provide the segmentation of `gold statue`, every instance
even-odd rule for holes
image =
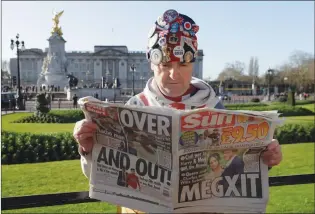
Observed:
[[[57,33],[60,36],[64,35],[63,34],[61,28],[60,26],[59,28],[59,20],[62,15],[64,11],[59,12],[58,13],[56,12],[55,11],[54,16],[52,20],[54,21],[54,26],[52,30],[51,34]]]

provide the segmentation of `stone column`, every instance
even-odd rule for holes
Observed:
[[[115,68],[116,59],[113,59],[112,62],[112,72],[113,82],[116,77]]]
[[[101,83],[102,71],[102,61],[100,59],[96,59],[95,61],[94,59],[94,79],[96,83]]]

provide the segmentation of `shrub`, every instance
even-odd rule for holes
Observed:
[[[48,114],[41,114],[39,115],[33,115],[25,117],[22,118],[15,121],[12,122],[14,123],[65,123],[64,119],[60,117]]]
[[[78,147],[76,142],[71,133],[40,134],[22,133],[18,133],[2,131],[1,133],[2,149],[1,160],[2,158],[2,164],[13,164],[42,162],[62,160],[66,160],[79,159]]]
[[[253,98],[252,97],[251,102],[258,103],[260,102],[260,99],[258,98]]]
[[[278,139],[279,143],[282,144],[292,143],[307,142],[314,142],[315,140],[315,124],[309,125],[291,124],[287,124],[281,127],[280,127],[275,130],[275,138]]]
[[[53,110],[48,113],[51,115],[52,115],[56,116],[60,118],[63,118],[63,121],[65,121],[65,123],[72,123],[76,122],[85,118],[85,116],[82,110]]]
[[[46,114],[48,113],[50,109],[48,107],[48,100],[46,98],[44,93],[40,93],[42,94],[37,94],[36,97],[36,111],[37,109],[36,115]]]
[[[272,105],[268,106],[263,106],[245,107],[240,106],[238,107],[232,107],[228,106],[227,109],[230,110],[246,110],[259,111],[263,111],[278,110],[279,113],[281,113],[281,116],[304,116],[315,115],[313,114],[315,113],[310,110],[300,107],[294,107],[286,105]]]
[[[52,111],[51,111],[47,114],[37,114],[30,116],[24,117],[18,120],[12,122],[17,123],[74,123],[80,120],[84,119],[84,113],[80,110],[54,110]]]
[[[250,103],[235,104],[225,104],[223,105],[227,108],[245,108],[249,107],[264,106],[269,106],[269,105],[264,103],[260,103],[248,102]]]

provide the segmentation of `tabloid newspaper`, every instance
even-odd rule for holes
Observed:
[[[127,106],[105,103],[91,97],[80,98],[79,103],[87,119],[95,122],[98,128],[92,153],[92,160],[89,197],[148,213],[226,213],[231,212],[250,213],[255,212],[261,213],[265,212],[269,194],[268,173],[268,168],[261,159],[261,154],[272,140],[275,128],[282,123],[277,112],[263,112],[219,110],[206,108],[186,111],[167,108]]]

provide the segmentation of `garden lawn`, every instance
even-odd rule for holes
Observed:
[[[303,125],[314,124],[314,122],[315,116],[293,116],[291,117],[284,117],[285,119],[285,124],[299,124]]]
[[[6,165],[2,165],[2,197],[18,196],[27,195],[56,193],[65,192],[88,191],[88,179],[82,174],[79,160],[73,160],[71,161],[63,161],[32,164]],[[314,184],[276,187],[271,187],[270,192],[270,202],[268,206],[268,212],[278,213],[285,212],[300,212],[309,213],[314,211]],[[281,165],[274,167],[270,170],[270,176],[277,176],[303,174],[309,174],[314,173],[314,143],[302,143],[298,144],[291,144],[282,146],[284,156]],[[3,211],[3,213],[17,213],[26,212],[30,213],[39,212],[45,213],[49,212],[54,213],[70,213],[68,212],[84,213],[88,212],[93,213],[104,213],[115,212],[115,207],[106,203],[88,203],[76,205],[68,205],[48,207],[33,208],[7,211]]]
[[[299,107],[302,107],[312,111],[315,112],[315,104],[307,104],[305,105],[299,105]]]
[[[269,200],[267,208],[267,213],[314,213],[314,190],[315,184],[305,184],[303,185],[293,185],[287,186],[271,187],[270,190]]]
[[[315,145],[314,143],[300,143],[296,144],[291,144],[283,145],[281,146],[283,155],[283,159],[280,165],[273,167],[269,172],[269,176],[284,176],[288,175],[309,174],[314,174],[314,165],[315,167],[314,161],[314,157],[315,153],[314,149]]]
[[[74,127],[74,123],[64,123],[60,124],[56,123],[13,123],[11,122],[21,118],[32,115],[32,113],[14,113],[12,114],[2,115],[1,119],[2,123],[2,130],[5,131],[21,132],[42,133],[65,132],[72,132]]]

